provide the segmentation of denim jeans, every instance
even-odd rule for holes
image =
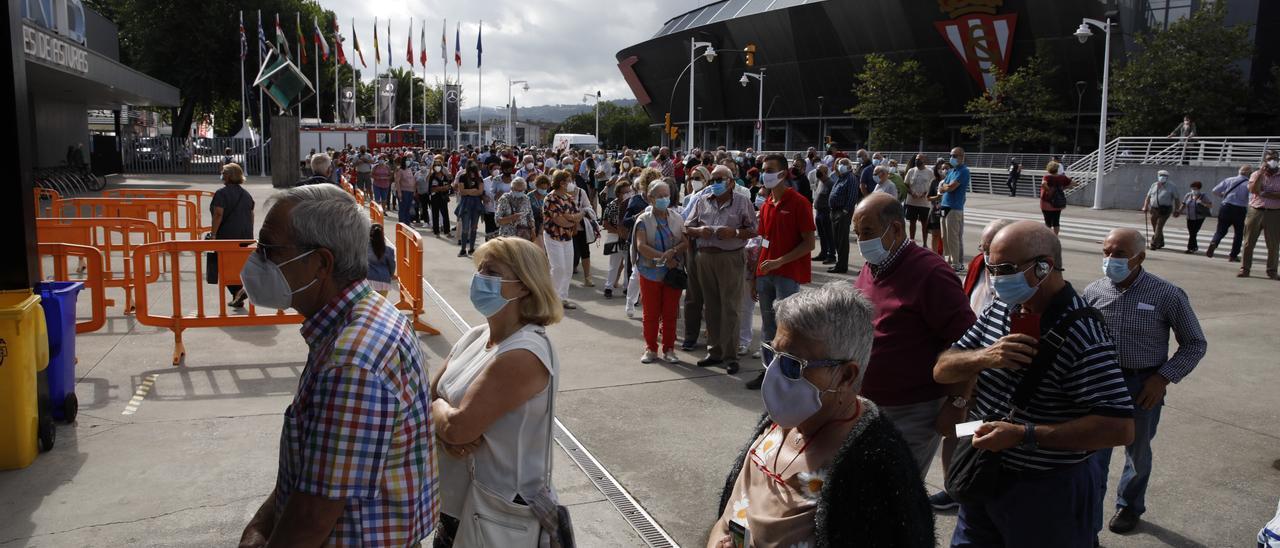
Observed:
[[[1117,509],[1128,508],[1140,516],[1146,511],[1145,496],[1152,468],[1151,440],[1155,437],[1163,403],[1163,399],[1147,411],[1137,406],[1137,399],[1146,380],[1157,372],[1158,367],[1145,370],[1123,370],[1126,385],[1134,402],[1134,414],[1135,430],[1133,443],[1125,447],[1125,464],[1118,487]],[[1093,464],[1100,470],[1099,504],[1095,505],[1094,525],[1097,532],[1103,527],[1103,516],[1108,470],[1112,452],[1111,448],[1095,451]]]
[[[795,280],[782,276],[774,275],[758,276],[756,282],[757,294],[762,317],[761,338],[762,344],[766,343],[771,345],[776,332],[776,315],[774,309],[775,302],[799,292],[800,286]],[[767,365],[772,358],[772,353],[762,349],[762,362]]]

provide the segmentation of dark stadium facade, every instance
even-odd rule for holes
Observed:
[[[863,142],[867,129],[844,112],[854,106],[853,86],[866,54],[879,53],[895,61],[915,58],[944,93],[943,126],[930,138],[930,145],[966,144],[959,130],[966,121],[963,105],[993,83],[987,66],[1015,70],[1036,53],[1057,67],[1053,82],[1075,107],[1078,82],[1084,82],[1081,108],[1082,134],[1096,133],[1104,44],[1100,31],[1084,45],[1073,34],[1084,18],[1104,19],[1110,16],[1118,25],[1113,33],[1112,71],[1134,45],[1136,33],[1163,27],[1215,1],[1228,3],[1227,24],[1250,24],[1280,30],[1280,1],[1256,0],[725,0],[704,5],[669,19],[652,38],[617,52],[618,67],[654,123],[662,124],[668,112],[682,133],[676,145],[683,146],[689,113],[688,75],[679,76],[689,62],[691,40],[712,43],[720,55],[712,62],[696,62],[695,145],[743,149],[753,143],[758,101],[757,81],[741,86],[742,73],[766,69],[763,105],[765,150],[796,150],[822,143],[824,134],[845,149]],[[1265,69],[1280,57],[1280,32],[1256,32],[1257,26],[1249,32],[1259,54],[1242,67],[1255,86],[1268,76]],[[746,68],[743,47],[756,44],[755,67]]]

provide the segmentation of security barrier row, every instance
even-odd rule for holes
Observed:
[[[123,289],[125,296],[124,314],[131,314],[135,308],[134,301],[135,271],[147,271],[143,284],[158,281],[162,264],[155,258],[151,258],[150,269],[140,268],[140,263],[134,262],[135,247],[162,241],[157,225],[149,220],[130,218],[97,217],[93,218],[42,218],[36,220],[38,244],[71,244],[90,247],[99,251],[102,267],[100,274],[102,286]],[[114,262],[118,253],[120,261],[120,270],[115,269]],[[106,305],[115,305],[109,299]],[[56,277],[61,281],[69,278]]]
[[[185,200],[194,203],[198,220],[206,209],[207,204],[211,204],[215,192],[202,190],[188,189],[155,189],[122,188],[102,191],[102,196],[112,198],[149,198]],[[200,224],[200,233],[206,233],[212,230],[212,226]]]
[[[180,365],[186,354],[182,331],[190,328],[213,327],[240,327],[293,324],[302,323],[302,315],[279,310],[271,314],[259,314],[255,306],[250,303],[244,313],[229,313],[226,286],[242,285],[240,272],[244,264],[256,249],[253,240],[193,240],[161,242],[143,245],[133,250],[134,264],[153,264],[157,260],[167,262],[174,275],[169,279],[173,305],[168,315],[156,312],[149,303],[147,277],[153,273],[146,268],[136,269],[133,274],[138,296],[137,320],[143,325],[166,328],[173,332],[175,340],[172,361],[173,366]],[[204,287],[204,253],[216,253],[218,257],[217,305],[212,311],[207,308]],[[180,259],[185,254],[193,255],[195,268],[194,291],[195,309],[191,313],[187,311],[183,296],[183,281],[180,275]]]
[[[53,272],[52,279],[62,281],[71,280],[68,261],[75,257],[85,269],[83,283],[90,296],[91,315],[87,321],[77,321],[76,326],[76,333],[92,332],[102,328],[106,321],[106,307],[110,301],[105,297],[104,274],[104,257],[102,251],[90,246],[62,243],[38,243],[38,253],[41,257],[48,256],[52,257]],[[46,274],[43,270],[43,261],[40,261],[41,270],[40,277],[46,280]]]
[[[385,216],[383,208],[381,205],[375,202],[371,202],[369,205],[369,211],[371,224],[381,226],[385,224]]]
[[[51,217],[111,217],[145,219],[154,222],[167,240],[189,239],[194,240],[202,238],[207,231],[200,226],[200,215],[195,203],[184,199],[162,198],[71,198],[55,200],[51,209]]]
[[[433,335],[439,335],[440,331],[421,319],[425,309],[422,269],[423,261],[421,235],[414,229],[403,223],[398,223],[396,227],[397,271],[397,280],[399,287],[399,301],[396,305],[398,309],[409,311],[414,329]]]
[[[37,217],[44,216],[44,211],[42,205],[42,201],[47,199],[51,206],[63,198],[60,193],[54,189],[42,188],[38,187],[34,189],[35,208],[34,210]]]

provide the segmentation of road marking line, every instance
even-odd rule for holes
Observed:
[[[131,415],[135,413],[152,388],[158,376],[157,374],[151,374],[144,378],[136,390],[134,395],[128,403],[121,415]]]

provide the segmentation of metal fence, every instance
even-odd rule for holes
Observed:
[[[256,144],[250,140],[234,138],[177,138],[170,136],[152,137],[128,137],[121,140],[122,165],[125,173],[196,174],[218,174],[227,156],[245,169],[246,175],[264,174],[269,175],[271,170],[270,140]]]

